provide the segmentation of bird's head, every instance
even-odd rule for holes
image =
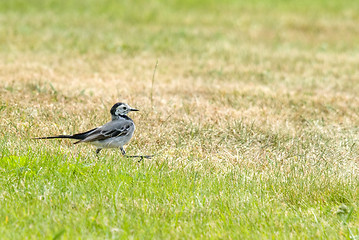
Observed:
[[[119,102],[119,103],[114,104],[110,111],[112,117],[116,117],[122,115],[126,115],[131,111],[140,111],[138,110],[133,108],[128,105],[129,104]]]

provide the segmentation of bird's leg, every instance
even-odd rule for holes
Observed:
[[[97,148],[96,151],[97,156],[99,153],[102,149],[103,148]]]
[[[126,154],[126,153],[123,147],[120,148],[120,149],[123,156],[127,155]]]

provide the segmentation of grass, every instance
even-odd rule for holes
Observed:
[[[5,239],[129,239],[359,239],[358,199],[359,112],[358,85],[359,36],[357,28],[359,4],[349,0],[286,1],[276,0],[237,1],[227,0],[223,3],[216,1],[98,1],[14,0],[0,2],[0,234]],[[124,101],[142,111],[131,114],[137,128],[134,137],[126,149],[129,154],[157,154],[154,158],[140,163],[122,158],[119,150],[104,150],[97,159],[94,147],[86,145],[72,145],[71,141],[33,141],[32,137],[82,131],[109,121],[109,109],[116,101]],[[152,78],[157,60],[156,76]]]

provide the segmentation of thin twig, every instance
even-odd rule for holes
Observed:
[[[173,117],[172,116],[175,112],[174,111],[170,114],[169,115],[163,122],[161,122],[160,126],[161,126],[165,123],[171,118],[169,117]]]
[[[141,162],[144,158],[149,159],[150,159],[155,155],[125,155],[125,157],[130,158],[139,158],[141,159],[137,162]]]
[[[153,89],[155,77],[156,70],[158,65],[158,60],[157,58],[155,67],[154,69],[152,78],[151,91],[150,95],[151,103],[151,107],[153,107]]]

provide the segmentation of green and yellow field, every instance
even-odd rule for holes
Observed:
[[[359,1],[349,0],[287,1],[283,0],[225,1],[203,0],[104,1],[88,0],[1,0],[0,5],[0,239],[359,239],[359,24]],[[134,137],[126,149],[129,154],[155,154],[154,158],[140,163],[123,157],[118,149],[103,150],[97,158],[92,145],[74,145],[68,140],[32,140],[33,137],[79,132],[101,125],[110,120],[109,109],[119,100],[141,110],[130,114],[137,126]],[[153,79],[156,61],[158,65]]]

